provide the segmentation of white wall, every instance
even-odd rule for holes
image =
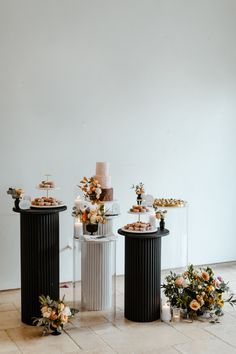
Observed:
[[[61,249],[71,241],[73,228],[70,212],[75,194],[75,186],[83,175],[93,175],[96,161],[102,160],[110,161],[114,190],[122,205],[121,225],[127,221],[126,210],[133,201],[133,192],[129,189],[132,183],[143,181],[148,191],[157,196],[182,197],[190,202],[189,228],[189,260],[194,263],[206,263],[236,260],[235,218],[236,172],[235,152],[236,53],[235,41],[236,29],[236,2],[232,0],[161,0],[80,1],[76,0],[0,0],[0,152],[1,179],[0,218],[0,288],[19,287],[19,217],[11,213],[12,201],[5,191],[11,186],[24,187],[29,195],[36,196],[35,186],[41,179],[44,173],[50,172],[62,189],[57,195],[67,203],[69,210],[61,215]],[[64,251],[61,256],[61,281],[71,279],[72,251]],[[118,246],[118,272],[123,272],[123,246],[121,240]]]

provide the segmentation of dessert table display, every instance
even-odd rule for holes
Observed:
[[[55,299],[59,299],[59,213],[66,210],[68,208],[55,198],[50,198],[47,191],[47,197],[35,198],[31,203],[31,207],[27,209],[13,208],[13,211],[20,213],[20,217],[21,273],[21,312],[22,322],[32,326],[33,317],[40,317],[39,295],[45,294]],[[48,185],[48,187],[42,188],[43,190],[52,188]],[[40,205],[37,205],[38,199],[40,199]]]
[[[115,315],[116,270],[116,237],[114,233],[113,221],[119,214],[119,204],[113,198],[113,189],[111,186],[111,178],[109,174],[109,166],[107,162],[98,162],[96,165],[96,176],[89,178],[84,177],[81,183],[80,187],[84,193],[84,199],[76,198],[73,214],[75,217],[74,242],[74,277],[73,281],[74,295],[74,309],[82,311],[111,311],[114,317]]]

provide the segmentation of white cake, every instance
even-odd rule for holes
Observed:
[[[112,201],[113,199],[113,189],[111,186],[111,177],[109,174],[109,163],[107,162],[96,162],[96,175],[93,177],[98,181],[101,186],[102,191],[100,199],[102,201]]]
[[[97,162],[96,165],[96,174],[94,177],[97,179],[101,186],[101,188],[107,189],[111,188],[111,177],[109,174],[109,163],[107,162]]]

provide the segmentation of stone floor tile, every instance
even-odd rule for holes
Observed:
[[[173,346],[180,352],[178,353],[187,354],[236,354],[236,349],[220,340],[216,338],[208,338],[204,340],[198,339],[187,343],[175,345]]]
[[[110,345],[104,342],[102,338],[89,328],[83,328],[77,329],[79,328],[75,328],[66,331],[69,336],[77,343],[81,350],[86,351],[90,353],[102,353],[100,352],[109,353],[114,352],[110,346]]]
[[[42,336],[42,328],[31,326],[27,326],[29,327],[24,327],[12,329],[7,330],[7,333],[11,339],[15,342],[20,351],[25,354],[53,354],[73,352],[79,351],[80,349],[67,334],[63,331],[61,335],[57,336],[56,338],[50,334],[46,336]]]
[[[0,353],[5,353],[3,354],[9,353],[13,353],[11,354],[19,353],[19,351],[16,345],[11,339],[8,335],[6,331],[2,330],[0,330]]]
[[[205,331],[210,332],[208,333],[212,334],[221,340],[235,347],[236,350],[236,322],[232,323],[228,322],[229,323],[223,323],[225,324],[220,323],[213,326],[205,327]]]
[[[116,352],[121,353],[140,353],[140,351],[147,352],[156,350],[167,345],[172,345],[181,343],[185,343],[190,341],[190,339],[170,326],[160,323],[154,326],[148,326],[142,325],[138,326],[130,326],[128,330],[124,328],[120,331],[115,332],[117,333],[111,333],[101,334],[100,337],[113,348]]]
[[[11,310],[13,311],[2,311],[1,313],[0,330],[1,330],[18,327],[22,327],[21,317],[19,312],[15,310]]]
[[[14,307],[14,303],[0,303],[0,312],[5,311],[9,311],[16,310],[15,305]]]

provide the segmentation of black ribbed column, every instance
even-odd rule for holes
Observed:
[[[130,233],[120,230],[118,232],[125,236],[125,317],[131,321],[142,322],[148,322],[158,320],[160,317],[160,285],[161,263],[161,237],[169,234],[168,230],[157,232],[150,234],[140,234]]]
[[[22,322],[32,325],[32,317],[41,317],[39,299],[39,295],[48,295],[55,300],[59,299],[59,211],[65,210],[66,206],[59,209],[41,210],[25,210],[19,211],[21,214],[21,310]]]

